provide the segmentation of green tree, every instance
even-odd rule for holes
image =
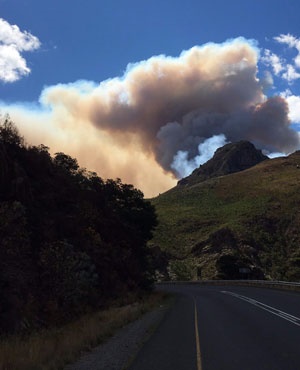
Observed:
[[[27,230],[27,225],[26,212],[25,207],[19,202],[16,201],[12,202],[1,202],[0,205],[0,332],[8,332],[22,329],[23,324],[33,318],[35,310],[33,306],[29,307],[33,294],[32,287],[35,272],[32,263],[30,252],[30,236]]]
[[[90,257],[85,253],[76,251],[73,245],[65,241],[55,241],[57,242],[47,243],[42,247],[39,257],[40,279],[42,288],[44,293],[43,300],[46,304],[45,308],[50,316],[61,317],[66,318],[74,309],[80,312],[89,302],[97,285],[98,277],[95,266],[92,262]]]
[[[55,155],[53,161],[55,165],[56,166],[72,174],[76,173],[76,172],[79,168],[78,162],[77,159],[73,158],[70,156],[61,152],[57,152],[59,153],[55,153]]]
[[[24,139],[20,134],[16,126],[10,118],[9,115],[5,115],[0,121],[0,139],[4,144],[13,145],[21,147],[24,146]]]

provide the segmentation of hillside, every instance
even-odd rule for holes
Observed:
[[[164,277],[181,279],[200,278],[260,278],[300,280],[300,176],[300,150],[289,156],[264,161],[246,170],[223,176],[211,178],[207,180],[178,186],[152,200],[157,210],[159,225],[150,244],[159,247],[171,255],[168,272],[163,271]]]
[[[119,180],[103,180],[95,173],[79,167],[76,159],[59,151],[52,158],[44,145],[30,146],[26,144],[9,118],[5,118],[0,124],[0,329],[1,335],[16,332],[28,332],[42,327],[60,325],[82,314],[105,307],[113,300],[125,301],[152,287],[152,269],[149,263],[150,257],[146,243],[152,236],[151,231],[157,222],[153,206],[143,199],[143,194],[131,185],[123,183]]]

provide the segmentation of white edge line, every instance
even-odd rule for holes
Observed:
[[[227,291],[220,291],[224,294],[227,294],[235,297],[245,301],[255,306],[275,315],[284,319],[300,327],[300,318],[297,317],[284,312],[271,306],[269,306],[261,302],[254,300],[254,299],[231,292]]]

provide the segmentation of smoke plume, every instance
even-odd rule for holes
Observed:
[[[210,153],[216,148],[216,136],[219,140],[220,146],[227,141],[248,140],[267,152],[291,152],[299,147],[299,138],[297,133],[290,128],[287,103],[283,97],[274,97],[267,99],[263,92],[262,84],[257,77],[257,64],[259,52],[252,42],[239,38],[220,44],[208,44],[185,51],[178,57],[157,56],[138,63],[129,65],[123,77],[105,81],[99,84],[83,81],[72,84],[47,87],[42,93],[39,107],[34,109],[22,106],[4,107],[12,116],[29,142],[42,142],[56,151],[64,151],[77,157],[80,163],[91,169],[95,169],[102,177],[121,177],[123,181],[130,182],[139,187],[148,195],[153,195],[174,185],[176,177],[185,176],[193,166],[201,163],[203,152]]]
[[[213,157],[215,151],[219,148],[223,146],[227,143],[224,134],[219,134],[221,135],[216,135],[211,137],[202,142],[198,147],[198,155],[188,161],[188,151],[178,151],[174,158],[173,162],[171,166],[176,172],[180,178],[188,176],[192,171],[208,161],[209,159]]]

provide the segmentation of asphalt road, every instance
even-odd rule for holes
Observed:
[[[143,346],[129,369],[134,370],[300,370],[300,293],[249,287],[176,285],[177,286],[161,286],[160,289],[176,292],[176,301],[152,336]]]

